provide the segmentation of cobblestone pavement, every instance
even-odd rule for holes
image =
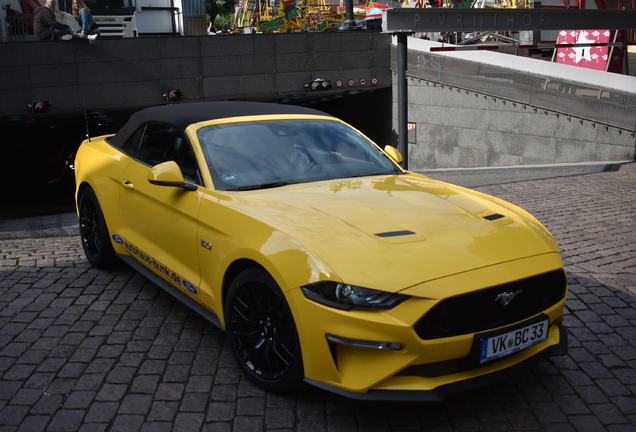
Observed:
[[[77,235],[2,238],[0,242],[0,430],[49,431],[75,430],[160,431],[253,431],[270,430],[327,431],[415,430],[466,431],[476,430],[635,431],[636,423],[636,165],[630,163],[616,172],[598,172],[528,180],[486,181],[479,189],[519,204],[533,213],[551,229],[563,250],[570,282],[566,321],[570,331],[570,354],[544,361],[499,384],[457,395],[442,403],[373,403],[353,401],[309,388],[287,396],[267,394],[251,385],[241,374],[224,345],[224,334],[137,274],[124,267],[111,272],[92,270],[84,259]]]

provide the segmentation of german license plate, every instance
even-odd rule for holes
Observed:
[[[543,320],[512,330],[488,336],[481,339],[480,356],[480,364],[515,353],[533,345],[540,343],[547,340],[548,332],[548,318],[543,319]]]

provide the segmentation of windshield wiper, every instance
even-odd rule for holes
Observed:
[[[394,170],[376,173],[366,173],[355,175],[351,175],[344,177],[347,178],[368,177],[374,176],[389,175],[394,175],[403,174],[405,173],[397,168],[394,169]]]
[[[377,174],[375,175],[388,175],[395,174],[397,175],[404,174],[406,173],[402,170],[396,167],[397,168],[393,168],[391,171],[383,173]]]
[[[276,182],[272,182],[253,185],[241,186],[228,189],[226,190],[231,191],[239,191],[256,190],[261,189],[274,188],[284,186],[292,183],[281,181]]]

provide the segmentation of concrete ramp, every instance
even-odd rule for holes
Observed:
[[[430,48],[441,44],[409,37],[409,120],[416,126],[409,133],[411,169],[451,168],[601,161],[634,160],[636,145],[636,78],[552,63],[541,60],[488,51],[460,51],[431,53]],[[394,126],[397,118],[397,107],[394,105]],[[392,69],[396,70],[394,54]]]

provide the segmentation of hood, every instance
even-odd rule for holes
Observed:
[[[490,265],[555,251],[555,247],[548,232],[537,222],[514,211],[514,206],[505,206],[482,194],[414,174],[334,180],[288,186],[272,189],[232,193],[232,205],[238,210],[265,223],[297,240],[321,260],[346,283],[392,292],[396,292],[422,282]]]

